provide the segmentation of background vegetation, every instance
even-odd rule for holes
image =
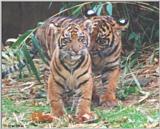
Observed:
[[[98,121],[88,124],[76,124],[66,116],[63,119],[57,120],[51,123],[45,122],[38,122],[32,121],[32,114],[36,112],[43,112],[48,113],[50,112],[49,105],[46,101],[46,94],[44,89],[43,80],[40,84],[37,80],[42,80],[42,75],[45,58],[43,55],[43,50],[39,49],[40,59],[37,57],[32,61],[29,53],[31,41],[38,48],[40,47],[33,34],[36,29],[36,27],[30,30],[28,30],[14,41],[10,40],[12,43],[5,47],[2,52],[2,70],[7,68],[5,66],[10,66],[17,62],[20,59],[25,59],[28,63],[28,67],[23,68],[20,72],[13,74],[2,80],[2,117],[3,115],[2,121],[3,127],[75,127],[93,127],[97,128],[102,127],[114,127],[133,128],[144,127],[148,128],[153,127],[159,127],[160,118],[158,92],[159,88],[158,81],[159,70],[158,65],[159,60],[158,55],[159,49],[158,45],[159,39],[159,2],[125,2],[121,3],[115,2],[63,2],[58,14],[54,15],[61,15],[79,17],[84,15],[85,10],[92,9],[96,11],[98,15],[110,15],[117,19],[124,18],[128,18],[130,22],[129,28],[124,32],[122,33],[123,49],[121,65],[122,67],[122,72],[118,87],[117,96],[123,102],[120,102],[118,107],[111,109],[104,109],[100,107],[92,107],[99,117]],[[48,8],[54,6],[54,2],[50,2]],[[99,82],[98,77],[94,78],[98,86]],[[39,24],[42,24],[40,20]]]

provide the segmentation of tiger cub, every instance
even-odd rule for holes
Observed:
[[[70,24],[65,27],[61,28],[57,28],[54,24],[51,23],[50,28],[52,32],[56,35],[54,40],[55,48],[52,55],[50,63],[50,67],[51,73],[49,76],[48,83],[48,97],[50,102],[53,115],[58,117],[63,115],[65,114],[63,98],[66,94],[75,94],[75,98],[78,97],[78,102],[76,105],[76,113],[75,113],[78,119],[81,118],[86,114],[92,116],[92,114],[90,108],[92,95],[93,81],[91,73],[92,73],[91,60],[91,58],[87,48],[89,47],[90,43],[90,37],[85,27],[80,26],[75,24]]]
[[[94,101],[98,101],[98,105],[101,105],[107,107],[112,107],[117,105],[116,92],[117,82],[120,75],[120,63],[122,47],[121,36],[121,31],[128,27],[128,23],[129,23],[127,19],[122,19],[124,20],[117,21],[111,17],[107,16],[93,16],[89,19],[93,22],[94,26],[93,30],[91,34],[91,44],[89,50],[91,55],[92,61],[92,69],[96,76],[97,75],[101,75],[102,85],[101,90],[102,88],[103,93],[100,93],[100,95],[97,94],[96,87],[94,89],[93,95],[93,99]]]

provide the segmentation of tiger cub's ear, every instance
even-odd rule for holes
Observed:
[[[57,26],[53,23],[50,23],[48,26],[47,32],[48,36],[59,33],[61,29],[59,29],[61,28]]]
[[[129,24],[129,20],[127,19],[120,19],[115,22],[117,23],[114,28],[118,30],[121,30],[122,31],[128,28]]]
[[[84,21],[83,26],[86,31],[87,29],[87,31],[90,35],[93,31],[93,22],[92,21],[88,19],[89,20]]]

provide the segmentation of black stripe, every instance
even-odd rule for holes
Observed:
[[[9,70],[11,74],[14,70],[14,68],[13,70],[11,66],[9,69]]]
[[[105,36],[109,37],[110,35],[110,33],[113,33],[109,31],[107,35]]]
[[[2,80],[6,75],[6,71],[4,72],[2,72],[1,77],[2,75]]]
[[[87,70],[78,76],[77,79],[78,79],[84,75],[88,72],[88,68]]]
[[[106,51],[108,50],[101,51],[99,52],[99,56],[104,57],[112,55],[117,49],[119,45],[118,43],[115,47],[114,45],[114,48],[110,50]]]
[[[88,79],[86,80],[85,80],[78,85],[77,89],[78,89],[84,84],[90,80]]]
[[[112,35],[112,40],[110,46],[111,47],[112,47],[114,43],[115,37],[112,31],[113,37]]]
[[[3,72],[2,73],[2,79],[6,76],[8,75],[8,70],[7,70]]]
[[[58,38],[58,45],[60,49],[62,48],[61,43],[61,38]]]
[[[15,70],[18,70],[15,64],[13,67],[15,72]]]
[[[109,26],[111,25],[106,24],[107,29],[109,30]]]
[[[16,69],[19,69],[18,64],[15,65]]]
[[[74,68],[72,72],[74,73],[75,70],[78,69],[84,60],[86,58],[83,56],[82,55],[81,60]]]
[[[67,79],[62,75],[61,75],[57,69],[56,69],[54,65],[53,66],[54,68],[56,73],[62,78],[65,80]]]
[[[81,99],[84,99],[90,101],[92,99],[88,98],[81,97]]]
[[[59,82],[60,81],[55,80],[55,77],[54,79],[55,83],[61,87],[63,89],[65,89],[65,86]]]
[[[7,70],[6,73],[7,75],[11,73],[13,73],[9,70]]]
[[[13,73],[15,71],[19,70],[19,69],[24,67],[26,65],[25,60],[21,60],[17,63],[19,64],[14,65],[15,66],[12,66],[6,70],[2,72],[2,79],[6,77],[4,76],[8,76],[6,75]],[[16,66],[16,65],[18,66],[18,70]]]
[[[61,71],[61,68],[58,66],[57,61],[55,58],[55,64],[59,71]]]
[[[116,66],[106,67],[104,68],[101,73],[102,75],[108,72],[110,72],[114,70],[116,68],[118,68],[116,67],[120,65],[114,65]]]
[[[114,63],[118,60],[119,60],[119,57],[116,58],[112,61],[105,63],[105,65],[108,65]]]
[[[60,58],[60,62],[67,71],[71,73],[71,71],[64,63]]]

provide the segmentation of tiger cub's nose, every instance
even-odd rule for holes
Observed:
[[[77,44],[76,46],[75,43],[72,47],[72,49],[77,55],[79,52],[83,47],[81,44]]]

